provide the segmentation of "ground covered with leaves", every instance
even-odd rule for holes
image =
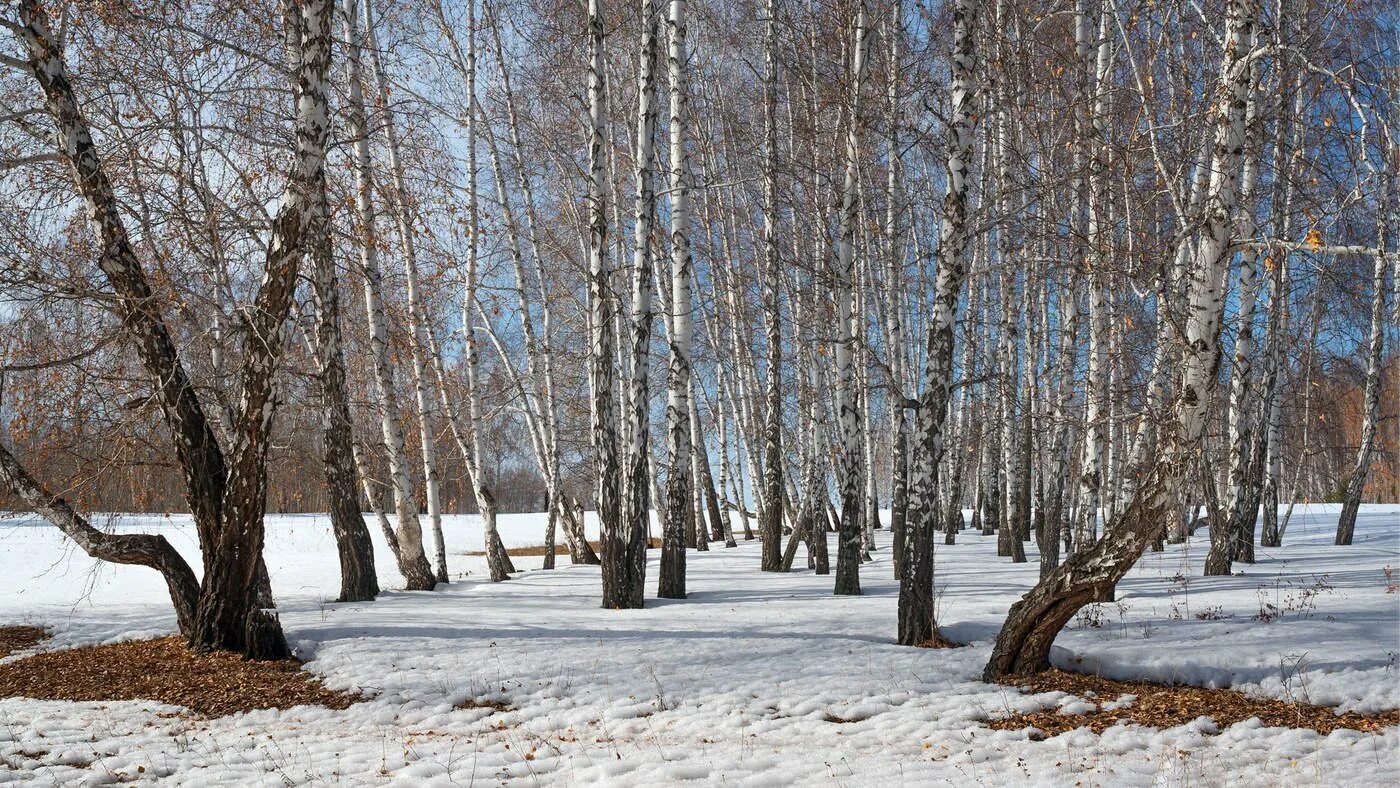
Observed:
[[[178,637],[161,638],[45,652],[0,665],[0,696],[50,700],[90,701],[153,700],[184,707],[209,718],[258,709],[285,709],[307,704],[342,710],[363,699],[360,695],[327,689],[295,660],[252,662],[228,652],[196,654]]]
[[[40,627],[24,625],[0,627],[0,658],[4,658],[14,652],[29,648],[49,638],[48,631]]]
[[[1081,699],[1083,703],[987,720],[988,727],[999,730],[1037,729],[1049,737],[1086,727],[1098,734],[1121,722],[1163,729],[1186,724],[1202,716],[1211,718],[1221,729],[1255,717],[1268,727],[1309,729],[1325,735],[1340,729],[1380,732],[1389,726],[1400,725],[1400,709],[1370,714],[1350,712],[1340,714],[1328,707],[1299,702],[1251,697],[1237,690],[1168,685],[1141,681],[1124,681],[1054,669],[1032,677],[1011,679],[1006,682],[1034,693],[1061,693]]]

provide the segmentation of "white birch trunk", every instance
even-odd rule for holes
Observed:
[[[689,182],[690,178],[687,144],[687,65],[685,0],[669,0],[668,35],[668,68],[670,91],[671,282],[667,419],[669,471],[666,490],[667,530],[663,532],[658,597],[683,599],[686,595],[685,558],[685,523],[688,517],[694,522],[693,492],[698,476],[692,466],[691,404],[692,306],[692,260],[690,246]],[[703,533],[696,533],[697,541],[706,537]],[[697,530],[704,531],[703,517]]]
[[[854,294],[854,245],[858,219],[858,168],[861,151],[859,129],[860,93],[867,66],[868,35],[865,0],[858,0],[848,89],[846,149],[839,221],[836,270],[838,339],[836,350],[838,417],[840,440],[839,469],[842,507],[835,586],[837,595],[860,595],[859,570],[861,550],[861,523],[864,507],[861,485],[862,440],[855,365],[857,332],[863,330],[864,322],[857,313]]]
[[[916,645],[939,640],[933,603],[933,532],[939,509],[937,501],[938,470],[944,451],[944,427],[953,380],[953,335],[958,303],[967,275],[967,201],[973,155],[974,99],[976,64],[975,36],[977,8],[975,0],[957,0],[953,8],[954,33],[950,90],[951,108],[946,135],[946,152],[944,212],[940,229],[934,315],[928,330],[928,360],[918,416],[910,482],[910,505],[905,546],[905,570],[901,580],[898,605],[898,643]]]
[[[429,590],[435,585],[435,576],[424,552],[420,523],[407,468],[394,368],[389,349],[388,327],[383,305],[382,278],[378,260],[379,240],[375,229],[376,213],[374,206],[368,124],[365,109],[361,53],[366,43],[358,29],[357,2],[345,4],[346,34],[351,46],[347,47],[350,133],[354,140],[354,160],[356,183],[356,210],[360,227],[359,254],[364,276],[364,295],[374,366],[375,391],[383,444],[386,453],[397,521],[395,557],[408,590]]]

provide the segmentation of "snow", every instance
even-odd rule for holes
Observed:
[[[538,572],[539,557],[516,557],[521,573],[505,584],[487,582],[483,558],[462,555],[481,546],[481,528],[472,516],[446,519],[453,583],[436,592],[387,592],[373,603],[333,604],[339,582],[329,522],[321,516],[270,516],[267,561],[289,639],[329,686],[370,691],[375,699],[343,711],[305,707],[200,721],[152,702],[81,703],[0,699],[0,780],[83,785],[131,780],[176,785],[487,785],[505,782],[576,785],[1042,784],[1400,784],[1400,729],[1381,735],[1263,728],[1256,719],[1220,730],[1207,718],[1163,731],[1122,724],[1097,735],[1083,729],[1036,743],[1027,731],[992,731],[978,721],[1004,712],[1128,705],[1132,697],[1084,699],[1056,693],[1029,696],[977,680],[1006,609],[1035,580],[1036,560],[1016,566],[995,555],[995,538],[964,531],[955,546],[937,546],[938,607],[946,635],[973,645],[955,650],[918,650],[893,645],[896,585],[890,574],[888,532],[880,532],[875,560],[862,567],[863,597],[833,597],[831,576],[760,573],[758,542],[688,555],[689,600],[649,600],[642,611],[602,611],[597,567],[568,566]],[[1400,578],[1400,506],[1364,506],[1353,547],[1332,546],[1336,507],[1298,505],[1283,546],[1229,577],[1200,577],[1205,535],[1145,558],[1119,586],[1118,599],[1082,616],[1057,640],[1054,663],[1122,678],[1143,677],[1208,685],[1365,711],[1400,707],[1400,593],[1387,593],[1387,566]],[[162,582],[153,570],[93,564],[50,526],[26,516],[0,520],[0,624],[35,623],[53,628],[60,646],[169,634],[174,624]],[[112,528],[161,532],[193,560],[195,539],[187,516],[120,516],[98,519]],[[542,515],[505,515],[499,527],[510,547],[542,542]],[[401,583],[386,549],[375,541],[382,586]],[[504,702],[511,710],[453,707],[467,700]],[[648,583],[654,589],[657,552],[653,550]]]

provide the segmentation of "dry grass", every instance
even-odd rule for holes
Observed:
[[[28,648],[48,639],[50,635],[46,630],[40,627],[24,625],[0,627],[0,659],[14,652]]]
[[[531,546],[507,548],[508,554],[514,557],[537,557],[546,555],[546,549],[544,545],[529,545]],[[566,543],[557,543],[553,549],[556,556],[568,554],[568,548]],[[662,541],[658,538],[650,538],[647,546],[651,549],[660,549]],[[464,556],[481,557],[486,555],[485,551],[476,550],[464,552]],[[596,553],[601,550],[600,545],[597,541],[589,541],[588,543]]]
[[[1097,709],[1086,714],[1062,714],[1054,709],[1012,715],[987,721],[988,727],[1001,730],[1038,729],[1046,736],[1053,736],[1083,727],[1099,733],[1121,721],[1160,729],[1182,725],[1202,716],[1211,717],[1221,729],[1251,718],[1258,718],[1268,727],[1308,728],[1324,735],[1341,728],[1379,733],[1388,727],[1400,725],[1400,710],[1369,714],[1348,713],[1339,715],[1327,707],[1269,699],[1251,698],[1236,690],[1164,685],[1145,681],[1121,681],[1052,669],[1033,677],[1008,679],[1006,683],[1034,692],[1062,691],[1091,702],[1114,701],[1124,694],[1137,696],[1129,705],[1111,710]]]
[[[229,652],[196,654],[179,637],[172,637],[46,652],[0,665],[0,697],[26,697],[35,699],[85,701],[152,700],[187,707],[198,715],[217,717],[248,710],[313,705],[342,709],[365,699],[359,695],[327,689],[295,660],[253,662]]]

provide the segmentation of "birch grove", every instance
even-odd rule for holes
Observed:
[[[1400,158],[1390,103],[1400,81],[1380,2],[1324,7],[1292,0],[1076,0],[762,2],[441,0],[420,4],[291,1],[219,7],[96,10],[80,3],[0,3],[0,282],[11,305],[0,318],[1,494],[42,516],[95,558],[160,570],[189,643],[269,658],[287,654],[262,558],[264,513],[330,511],[345,601],[369,602],[384,588],[435,589],[462,551],[483,556],[492,582],[568,557],[610,609],[644,608],[654,596],[682,601],[716,591],[687,581],[689,552],[754,546],[754,572],[828,574],[833,595],[898,593],[891,638],[908,646],[949,646],[939,618],[959,619],[957,579],[938,568],[967,545],[988,544],[1005,563],[1035,563],[1040,582],[1009,610],[985,673],[989,679],[1044,670],[1056,635],[1084,606],[1107,601],[1143,554],[1209,534],[1208,576],[1237,574],[1285,542],[1293,503],[1338,503],[1337,544],[1351,543],[1359,505],[1398,499],[1396,171]],[[161,536],[103,533],[92,511],[190,511],[203,560],[186,562]],[[511,540],[508,516],[547,513],[533,545]],[[486,535],[479,545],[457,539],[468,520]]]

